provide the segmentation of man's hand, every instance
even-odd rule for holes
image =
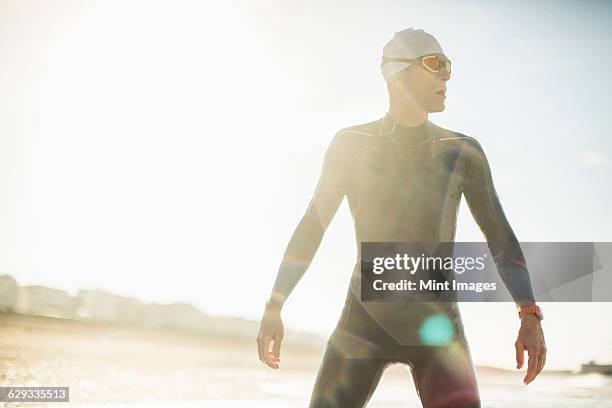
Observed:
[[[526,385],[533,381],[538,374],[542,371],[546,361],[546,347],[543,333],[540,321],[534,314],[529,313],[524,315],[521,319],[521,325],[517,339],[515,343],[516,353],[517,369],[520,369],[524,363],[524,355],[525,349],[528,353],[528,367],[526,375],[523,380]]]
[[[259,359],[271,368],[278,369],[280,361],[280,352],[282,340],[284,336],[284,328],[280,313],[280,307],[267,303],[260,325],[259,333],[257,337],[258,350],[259,354]],[[273,345],[272,352],[270,352],[270,345],[273,341]]]

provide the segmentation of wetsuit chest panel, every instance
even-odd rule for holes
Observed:
[[[359,158],[354,177],[355,185],[353,195],[349,195],[349,200],[357,201],[350,206],[354,211],[355,222],[361,241],[423,241],[439,239],[441,222],[456,209],[460,195],[460,179],[456,173],[459,155],[455,152],[449,151],[438,154],[432,153],[429,144],[397,144],[385,138],[380,137],[370,139],[360,145]]]

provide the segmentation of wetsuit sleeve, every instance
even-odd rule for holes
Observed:
[[[464,171],[464,183],[463,190],[466,200],[471,212],[487,240],[488,246],[493,257],[498,271],[516,303],[526,299],[534,300],[530,277],[524,257],[518,241],[505,215],[495,190],[488,161],[486,156],[480,144],[474,140],[470,140],[468,144]]]
[[[305,212],[292,235],[284,253],[273,288],[272,296],[275,300],[283,302],[290,294],[309,266],[319,246],[325,231],[330,223],[347,191],[350,175],[349,144],[348,135],[340,132],[335,135],[326,151],[320,176],[313,195]]]

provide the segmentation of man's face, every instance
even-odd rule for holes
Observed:
[[[412,104],[427,112],[440,112],[445,109],[446,87],[446,83],[449,79],[450,75],[446,69],[441,69],[438,73],[431,72],[421,65],[420,59],[416,59],[410,66],[394,75],[390,80],[390,85],[396,89],[399,97],[408,98]],[[448,59],[444,54],[430,54],[436,55],[443,60]]]

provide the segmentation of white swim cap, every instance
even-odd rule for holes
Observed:
[[[421,29],[409,28],[395,33],[392,39],[383,47],[383,57],[392,58],[407,58],[411,59],[428,54],[438,53],[445,54],[437,40],[430,34]],[[390,61],[381,66],[381,72],[386,82],[394,74],[408,67],[412,63],[408,62],[400,62]]]

